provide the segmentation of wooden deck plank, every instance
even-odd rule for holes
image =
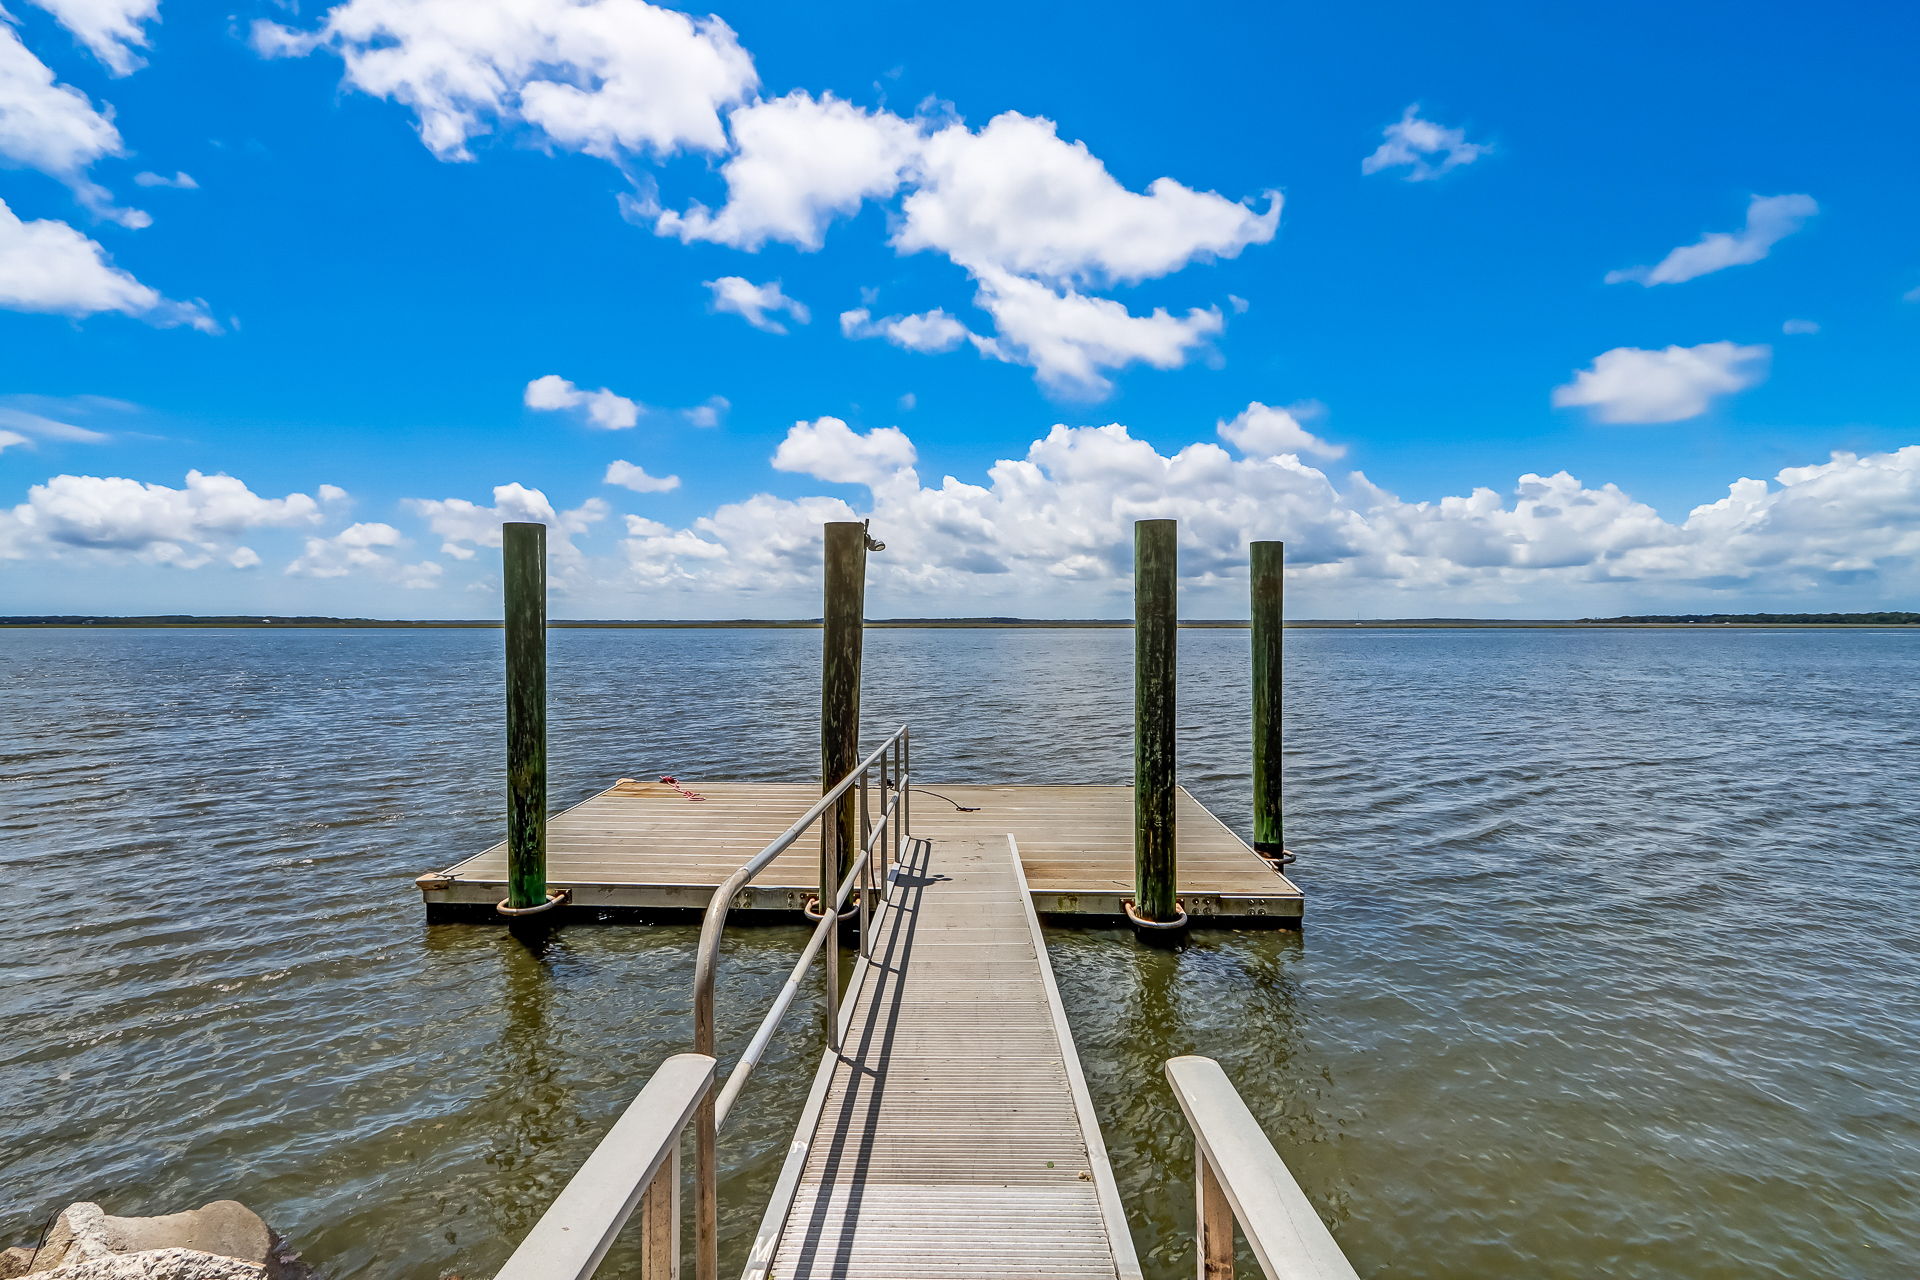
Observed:
[[[1137,1280],[1139,1271],[1014,849],[1002,839],[916,840],[876,939],[875,961],[862,967],[841,1050],[822,1066],[831,1073],[817,1116],[803,1118],[804,1159],[795,1193],[783,1214],[769,1274],[775,1280],[977,1280],[1054,1277],[1082,1280]],[[914,990],[939,991],[939,1000],[916,999]],[[953,932],[979,941],[939,942]]]
[[[549,883],[573,889],[576,907],[700,910],[713,887],[783,832],[818,796],[807,784],[687,781],[681,785],[706,799],[694,802],[665,784],[624,780],[549,820]],[[938,842],[1015,839],[1034,904],[1043,915],[1118,917],[1133,888],[1131,787],[933,783],[912,797],[914,833]],[[1303,912],[1303,896],[1293,883],[1272,871],[1241,839],[1182,788],[1176,802],[1179,851],[1178,890],[1194,920],[1292,922]],[[817,885],[817,837],[809,834],[767,866],[736,906],[742,910],[787,911],[799,906]],[[505,895],[506,858],[504,841],[421,882],[428,905],[488,905]]]

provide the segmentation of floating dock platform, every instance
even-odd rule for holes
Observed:
[[[548,821],[546,875],[550,888],[571,890],[570,909],[703,912],[717,885],[777,838],[820,797],[819,787],[799,784],[682,781],[683,790],[660,782],[624,780]],[[916,785],[912,801],[912,834],[936,842],[1014,841],[1035,910],[1046,917],[1125,920],[1123,902],[1134,896],[1133,787],[1121,785]],[[1192,924],[1294,926],[1303,914],[1304,894],[1181,787],[1176,797],[1177,891]],[[471,858],[416,880],[431,917],[488,911],[506,895],[507,865],[505,841]],[[741,894],[734,910],[795,913],[819,890],[818,840],[810,836],[780,855]]]

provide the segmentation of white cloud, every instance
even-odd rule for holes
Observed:
[[[158,0],[31,0],[40,8],[50,13],[116,75],[126,75],[144,64],[134,50],[147,47],[148,41],[145,25],[158,17]]]
[[[875,428],[863,434],[853,431],[843,420],[828,415],[811,422],[801,421],[792,426],[771,460],[776,470],[801,473],[827,482],[878,486],[908,473],[916,459],[916,451],[909,438],[896,427]]]
[[[483,506],[461,498],[406,500],[402,505],[426,521],[430,529],[442,539],[441,553],[460,561],[474,560],[480,548],[498,548],[501,544],[500,525],[505,522],[536,522],[548,525],[548,553],[559,571],[551,580],[563,589],[577,579],[585,558],[573,540],[609,514],[608,504],[595,497],[568,511],[558,511],[543,492],[514,482],[493,488],[493,506]]]
[[[184,171],[178,171],[170,177],[154,172],[144,171],[136,174],[133,180],[138,186],[192,190],[198,189],[199,183]]]
[[[928,138],[918,165],[917,188],[905,198],[894,243],[903,253],[935,248],[975,274],[1015,273],[1061,284],[1124,282],[1165,275],[1198,258],[1231,258],[1250,245],[1272,240],[1281,210],[1281,195],[1269,191],[1264,213],[1211,192],[1197,192],[1165,176],[1152,181],[1144,195],[1126,190],[1082,143],[1059,139],[1053,121],[1006,111],[976,133],[956,122]]]
[[[254,529],[315,524],[321,519],[320,504],[307,494],[293,493],[281,498],[262,497],[231,476],[190,471],[181,489],[124,478],[64,474],[30,487],[26,501],[0,514],[0,558],[24,558],[30,555],[85,553],[129,557],[146,562],[192,569],[235,553],[237,538]]]
[[[938,353],[952,350],[971,336],[966,327],[942,309],[917,314],[890,316],[875,321],[867,309],[861,308],[840,313],[840,324],[844,336],[856,339],[878,337],[905,349],[925,353]]]
[[[528,408],[544,411],[574,411],[592,426],[606,430],[629,429],[637,424],[642,407],[638,402],[604,388],[593,391],[584,390],[559,375],[549,374],[530,381],[524,391],[524,403]]]
[[[616,161],[645,152],[665,156],[686,148],[716,152],[727,145],[719,113],[750,96],[758,76],[731,28],[717,17],[698,18],[636,0],[349,0],[330,11],[319,30],[304,33],[262,21],[254,25],[254,47],[265,55],[300,55],[325,46],[343,57],[347,83],[368,94],[401,103],[414,111],[423,142],[442,159],[470,159],[469,142],[498,125],[524,124],[554,145]]]
[[[1803,319],[1789,319],[1782,324],[1782,333],[1786,335],[1809,335],[1819,333],[1821,327],[1817,322]]]
[[[1268,458],[1286,455],[1314,454],[1334,459],[1345,455],[1346,448],[1321,439],[1302,425],[1300,415],[1315,416],[1319,410],[1318,405],[1295,405],[1291,409],[1275,408],[1254,400],[1242,412],[1231,420],[1221,420],[1216,427],[1217,433],[1249,458]]]
[[[753,251],[772,239],[815,251],[823,245],[825,228],[834,217],[854,213],[866,199],[891,197],[919,146],[919,127],[885,111],[868,112],[826,93],[818,99],[798,89],[782,98],[757,102],[735,110],[727,120],[735,149],[720,171],[728,191],[726,203],[716,215],[697,203],[684,214],[666,210],[656,216],[656,231],[685,240],[710,240]]]
[[[1137,362],[1164,369],[1179,367],[1212,336],[1220,332],[1224,324],[1218,309],[1192,309],[1182,318],[1161,307],[1146,315],[1133,314],[1120,302],[1071,291],[1060,293],[1044,284],[1018,276],[994,273],[983,276],[975,303],[995,318],[996,338],[974,340],[985,355],[1033,367],[1040,382],[1055,393],[1096,398],[1112,389],[1106,372]]]
[[[1699,242],[1673,249],[1656,266],[1610,271],[1605,278],[1606,283],[1637,282],[1645,286],[1684,282],[1729,267],[1754,263],[1765,258],[1774,244],[1798,230],[1819,211],[1815,201],[1804,193],[1769,197],[1753,196],[1748,206],[1745,227],[1734,233],[1708,233]]]
[[[1384,142],[1361,162],[1363,175],[1404,167],[1406,181],[1422,181],[1437,178],[1452,170],[1472,163],[1492,150],[1491,145],[1467,142],[1463,129],[1446,127],[1420,117],[1418,103],[1406,107],[1401,119],[1383,129]]]
[[[102,312],[119,312],[162,326],[186,324],[205,333],[221,331],[200,303],[172,302],[108,261],[104,248],[66,223],[53,220],[23,221],[0,199],[0,309],[63,314],[77,318]]]
[[[438,585],[443,567],[433,562],[404,563],[395,552],[406,542],[399,530],[385,523],[356,523],[329,537],[308,537],[301,555],[286,566],[286,575],[324,579],[355,575],[393,582],[405,588],[426,589]]]
[[[1133,520],[1160,517],[1180,519],[1182,590],[1218,609],[1243,603],[1246,543],[1279,536],[1289,543],[1290,577],[1343,613],[1460,611],[1478,604],[1579,613],[1668,595],[1700,609],[1725,592],[1789,593],[1878,582],[1888,591],[1920,589],[1920,445],[1881,455],[1836,454],[1826,463],[1781,470],[1771,481],[1743,479],[1681,521],[1670,521],[1613,485],[1588,486],[1566,473],[1524,475],[1509,486],[1423,502],[1405,501],[1352,472],[1342,484],[1292,455],[1237,459],[1215,444],[1195,443],[1166,456],[1116,423],[1103,427],[1055,427],[1020,458],[993,463],[980,484],[949,477],[926,486],[904,464],[866,469],[872,500],[863,510],[818,496],[787,500],[763,494],[720,508],[683,529],[631,517],[623,544],[632,583],[702,594],[724,613],[742,610],[741,599],[783,593],[803,605],[817,588],[820,521],[869,518],[889,550],[870,559],[870,599],[937,602],[938,611],[1064,614],[1111,611],[1125,599]],[[819,434],[846,446],[842,423]]]
[[[705,403],[682,411],[683,416],[689,424],[697,428],[706,429],[718,426],[722,417],[731,406],[725,397],[716,395],[708,399]]]
[[[681,481],[677,475],[661,476],[650,475],[643,467],[623,460],[616,460],[610,464],[603,479],[604,483],[623,487],[638,493],[655,493],[672,491],[680,486]]]
[[[12,430],[0,429],[0,452],[4,452],[8,448],[25,446],[31,447],[32,442],[30,438]]]
[[[124,144],[108,113],[96,108],[83,92],[56,81],[53,71],[26,47],[4,9],[0,7],[0,161],[40,171],[65,182],[90,210],[128,226],[141,227],[151,221],[143,212],[114,208],[110,195],[87,176],[89,167],[102,157],[122,154]]]
[[[778,280],[759,286],[740,276],[725,276],[704,283],[711,293],[711,310],[739,315],[756,328],[779,334],[787,333],[785,325],[772,317],[776,314],[785,313],[801,324],[810,322],[810,311],[805,305],[783,293]]]
[[[1672,346],[1659,350],[1617,348],[1601,354],[1588,369],[1577,372],[1573,382],[1555,389],[1551,402],[1557,407],[1583,406],[1591,408],[1596,421],[1612,423],[1648,423],[1678,421],[1705,413],[1714,397],[1753,386],[1764,378],[1771,349],[1764,345],[1740,346],[1726,340],[1689,347]]]
[[[719,18],[699,20],[637,0],[346,0],[311,31],[255,22],[252,43],[266,57],[331,49],[345,59],[347,84],[412,108],[427,146],[444,159],[468,159],[473,138],[499,125],[528,125],[548,144],[598,155],[616,164],[637,189],[617,196],[622,216],[659,234],[756,251],[774,242],[817,251],[832,220],[899,196],[891,242],[897,253],[937,250],[976,279],[977,299],[1002,325],[992,338],[970,333],[943,307],[849,331],[924,352],[947,351],[970,339],[983,354],[1034,366],[1047,387],[1084,397],[1109,391],[1108,372],[1136,363],[1174,368],[1223,324],[1218,307],[1130,316],[1124,305],[1086,291],[1168,275],[1194,262],[1230,258],[1275,236],[1283,203],[1277,190],[1241,201],[1162,177],[1131,191],[1081,142],[1062,139],[1053,121],[1008,110],[975,131],[933,99],[911,118],[804,89],[763,100],[751,60]],[[719,153],[724,200],[666,208],[653,175],[635,172],[634,159],[688,149]],[[729,274],[707,282],[714,311],[735,313],[770,333],[809,320],[808,309],[772,285]]]
[[[13,429],[8,433],[14,436],[16,443],[25,443],[27,437],[33,437],[83,443],[103,443],[111,438],[107,433],[24,409],[0,405],[0,426]]]

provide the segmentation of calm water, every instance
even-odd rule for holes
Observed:
[[[1050,930],[1049,943],[1150,1277],[1191,1274],[1188,1142],[1158,1073],[1164,1057],[1194,1051],[1220,1058],[1364,1275],[1403,1277],[1911,1277],[1920,1263],[1920,1004],[1920,633],[1314,632],[1289,635],[1290,836],[1310,905],[1305,933],[1208,932],[1177,953],[1143,949],[1117,930]],[[425,926],[409,879],[490,843],[500,830],[498,633],[73,632],[0,634],[0,859],[10,891],[0,930],[0,1243],[30,1242],[49,1213],[82,1196],[118,1212],[162,1212],[229,1195],[249,1202],[339,1278],[490,1275],[662,1055],[688,1042],[689,927],[566,927],[532,948],[491,927]],[[569,804],[622,775],[799,779],[816,759],[817,632],[560,632],[552,636],[555,799]],[[1123,782],[1129,774],[1130,636],[1124,632],[882,631],[869,635],[868,726],[914,723],[917,767],[930,780]],[[1183,780],[1245,833],[1245,633],[1185,632],[1181,639]],[[729,1148],[728,1231],[750,1233],[818,1050],[808,1010],[748,1091]],[[721,1011],[757,1018],[802,936],[778,927],[744,930],[727,957]]]

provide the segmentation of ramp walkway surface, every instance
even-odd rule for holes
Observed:
[[[1013,838],[913,840],[896,870],[891,905],[878,922],[870,958],[857,961],[841,1047],[824,1058],[745,1274],[779,1280],[982,1280],[1018,1277],[1138,1280],[1139,1269]]]

